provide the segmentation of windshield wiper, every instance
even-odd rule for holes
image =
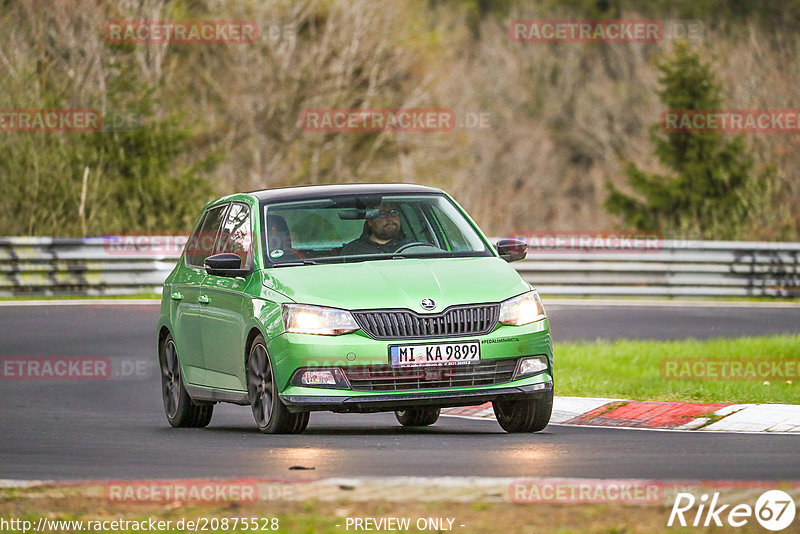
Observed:
[[[399,254],[395,253],[375,254],[368,254],[348,256],[334,256],[322,257],[314,259],[306,259],[274,264],[275,267],[293,266],[312,265],[336,263],[355,263],[369,261],[400,259],[410,259],[468,257],[479,257],[470,253],[458,253],[445,251],[422,254]]]
[[[365,255],[349,256],[340,258],[340,261],[344,263],[348,263],[383,260],[394,259],[396,257],[403,257],[401,256],[396,256],[392,254],[381,254],[379,255],[373,254],[369,255]]]
[[[274,266],[278,267],[291,266],[314,265],[320,264],[316,260],[310,259],[303,259],[303,260],[281,263],[275,263]]]

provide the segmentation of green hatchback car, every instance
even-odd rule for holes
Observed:
[[[538,293],[508,262],[525,258],[526,243],[502,239],[494,248],[465,211],[444,191],[423,185],[375,184],[283,188],[227,196],[207,204],[176,266],[165,281],[157,332],[163,399],[167,420],[174,427],[203,427],[209,424],[215,403],[226,402],[251,406],[258,428],[265,433],[300,433],[307,427],[310,411],[361,412],[393,411],[404,427],[435,424],[443,407],[470,406],[491,401],[499,424],[507,432],[537,432],[549,423],[553,399],[553,356],[548,320]]]

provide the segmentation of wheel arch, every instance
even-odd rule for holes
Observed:
[[[248,380],[248,373],[250,350],[256,338],[262,333],[256,326],[252,326],[249,331],[244,345],[243,364],[244,379],[246,396],[248,403],[252,402],[249,391]]]
[[[258,327],[254,326],[250,328],[248,333],[244,347],[244,361],[245,366],[247,365],[249,356],[250,350],[255,339],[260,335],[266,340],[266,335],[265,337],[263,333]]]
[[[158,345],[159,351],[162,344],[166,338],[166,337],[172,333],[167,325],[163,325],[159,328],[158,337]],[[174,339],[174,334],[173,337]]]
[[[167,336],[171,335],[176,349],[178,363],[181,375],[185,377],[183,363],[180,356],[180,351],[178,347],[178,342],[175,337],[175,333],[173,332],[168,324],[160,324],[158,331],[157,355],[160,374],[163,363],[162,360],[162,347]]]

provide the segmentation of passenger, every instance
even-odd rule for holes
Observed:
[[[293,248],[291,237],[287,224],[284,218],[278,215],[267,215],[267,238],[269,247],[269,254],[271,259],[281,261],[299,259],[305,259],[305,255],[300,251]]]

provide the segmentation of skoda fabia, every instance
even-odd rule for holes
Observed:
[[[259,429],[266,433],[299,433],[307,427],[310,411],[357,412],[393,411],[401,426],[434,425],[443,407],[468,406],[491,402],[499,424],[508,432],[542,431],[550,419],[553,399],[552,344],[546,314],[536,290],[508,263],[525,257],[525,242],[502,240],[493,246],[462,208],[443,191],[427,186],[393,184],[290,187],[227,196],[206,205],[177,265],[165,281],[157,334],[164,408],[170,425],[178,427],[203,427],[209,423],[215,403],[226,402],[250,406]]]

